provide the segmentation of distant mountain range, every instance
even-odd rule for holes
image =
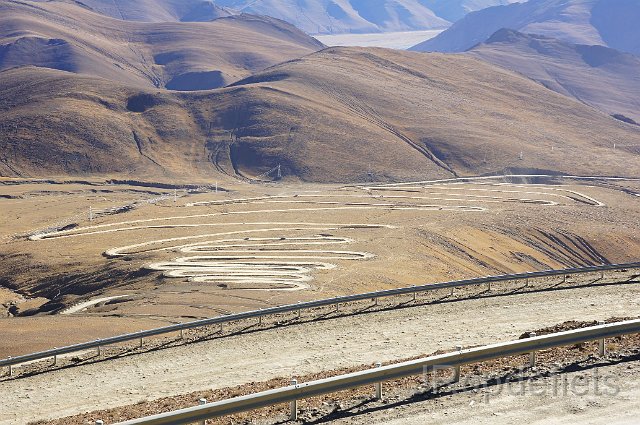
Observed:
[[[272,16],[286,21],[311,34],[350,33],[368,33],[434,29],[445,28],[468,12],[495,5],[511,3],[515,0],[216,0],[216,4],[235,11]]]
[[[60,0],[72,3],[82,5],[98,13],[118,19],[129,21],[148,22],[202,22],[241,13],[269,16],[284,20],[311,34],[371,33],[395,31],[424,30],[445,28],[468,13],[485,7],[512,3],[517,0]]]
[[[563,42],[544,36],[523,34],[513,30],[503,29],[496,33],[485,42],[474,47],[467,54],[518,72],[540,82],[550,89],[574,98],[620,118],[627,117],[640,124],[640,57],[602,46],[576,45]]]
[[[640,54],[640,1],[636,0],[529,0],[528,2],[487,8],[467,15],[448,29],[436,37],[414,46],[411,50],[419,51],[462,52],[484,41],[501,28],[507,28],[526,33],[543,35],[573,44],[594,45],[602,45],[629,53]]]

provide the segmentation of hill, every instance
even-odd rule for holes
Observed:
[[[122,84],[149,87],[164,87],[177,90],[210,89],[223,86],[272,65],[311,53],[323,47],[321,43],[286,23],[272,18],[244,15],[228,17],[205,23],[167,23],[163,24],[128,22],[105,17],[78,5],[60,2],[21,2],[9,0],[0,0],[0,70],[31,65],[102,77]]]
[[[470,55],[518,72],[540,82],[550,89],[575,98],[599,109],[611,115],[621,114],[640,123],[640,57],[601,46],[576,45],[562,42],[552,38],[535,35],[526,35],[512,30],[502,29],[495,34],[485,43],[479,44],[466,53]]]
[[[121,20],[147,22],[179,22],[210,21],[222,17],[230,16],[232,13],[208,0],[138,0],[134,1],[128,0],[73,0],[78,4],[84,5],[96,12]]]
[[[616,120],[515,73],[467,56],[401,52],[383,49],[333,48],[275,66],[226,88],[213,91],[176,93],[160,90],[137,89],[66,72],[33,68],[12,69],[0,73],[0,112],[3,117],[0,134],[2,174],[39,176],[52,175],[113,175],[162,180],[207,179],[225,173],[234,177],[253,178],[280,164],[284,175],[308,181],[356,182],[370,180],[403,180],[505,172],[513,170],[588,175],[637,175],[640,168],[640,128]]]
[[[483,42],[501,28],[509,28],[525,33],[540,34],[574,44],[595,45],[602,45],[633,54],[640,54],[640,27],[636,24],[640,19],[640,2],[635,0],[531,0],[527,2],[492,7],[469,14],[436,37],[414,46],[411,50],[420,51],[461,52]]]

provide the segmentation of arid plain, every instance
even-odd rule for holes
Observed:
[[[245,183],[222,181],[205,187],[172,189],[96,181],[53,183],[4,179],[0,187],[3,215],[2,282],[6,288],[2,293],[3,317],[0,323],[5,337],[0,345],[0,356],[4,357],[166,324],[306,300],[472,277],[604,263],[622,263],[634,260],[640,246],[638,211],[640,181],[620,179],[580,179],[549,177],[502,177],[400,184],[368,184],[349,186],[300,184],[295,182]]]

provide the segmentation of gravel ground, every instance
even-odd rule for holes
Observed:
[[[276,328],[149,352],[142,355],[123,357],[2,382],[3,399],[0,408],[0,424],[15,424],[44,419],[53,419],[85,412],[130,405],[137,402],[199,391],[225,388],[282,377],[300,376],[323,371],[355,367],[380,361],[385,362],[428,354],[438,350],[451,350],[457,345],[470,346],[518,338],[522,333],[570,320],[603,320],[612,316],[636,316],[640,310],[640,288],[636,285],[615,285],[482,298],[357,315]]]
[[[637,396],[640,390],[640,335],[630,335],[607,340],[607,354],[605,358],[596,357],[597,343],[591,342],[538,352],[536,368],[527,368],[528,356],[515,356],[463,367],[461,381],[451,384],[451,370],[443,370],[437,373],[405,378],[383,383],[383,399],[375,400],[369,386],[299,401],[299,423],[335,423],[349,425],[376,423],[400,424],[447,423],[514,423],[519,421],[553,423],[573,423],[578,420],[582,423],[627,423],[640,409]],[[92,424],[99,418],[110,423],[191,406],[201,398],[214,401],[288,385],[286,377],[268,381],[159,399],[104,411],[97,411],[51,421],[41,421],[36,424],[61,425]],[[286,403],[258,410],[207,421],[207,425],[220,424],[276,424],[286,420],[290,411]],[[364,365],[359,367],[330,371],[298,377],[301,383],[373,367]],[[572,321],[536,331],[543,334],[593,325],[596,322],[578,322]],[[613,318],[608,321],[624,320]]]

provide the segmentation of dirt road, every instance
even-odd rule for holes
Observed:
[[[83,412],[130,404],[140,401],[204,389],[219,388],[274,378],[403,358],[432,352],[439,349],[452,349],[458,344],[467,346],[517,338],[524,332],[572,319],[600,320],[614,316],[637,316],[640,311],[640,285],[619,285],[476,299],[353,316],[251,333],[61,370],[2,383],[2,403],[0,407],[0,424],[26,423],[33,420],[61,417]]]
[[[636,361],[537,379],[525,385],[509,384],[448,396],[441,399],[409,403],[398,402],[382,409],[331,422],[337,425],[383,424],[388,425],[459,424],[464,425],[487,424],[514,424],[565,425],[578,423],[587,425],[638,425],[640,414],[640,364]],[[611,387],[603,386],[608,381]]]

